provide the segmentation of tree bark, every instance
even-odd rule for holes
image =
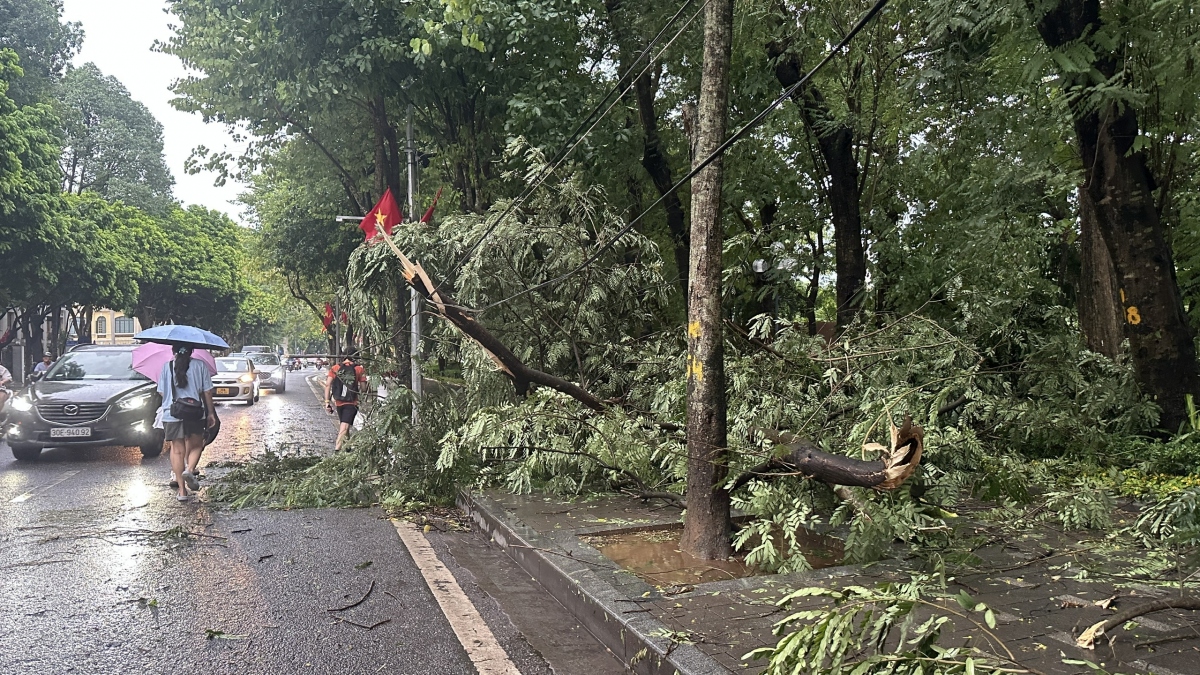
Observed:
[[[1185,395],[1200,393],[1200,380],[1192,334],[1184,313],[1171,250],[1152,195],[1156,186],[1142,151],[1132,151],[1139,129],[1135,107],[1108,102],[1099,106],[1089,105],[1078,92],[1095,86],[1091,72],[1098,73],[1103,82],[1114,79],[1120,69],[1119,57],[1099,43],[1088,44],[1095,54],[1094,71],[1082,74],[1063,73],[1085,176],[1084,187],[1094,201],[1097,228],[1109,252],[1117,274],[1125,335],[1129,338],[1135,376],[1143,392],[1161,406],[1160,428],[1167,433],[1175,432],[1186,419]],[[1053,50],[1093,35],[1102,28],[1099,0],[1061,0],[1037,21],[1037,28],[1047,46]]]
[[[885,448],[877,444],[869,444],[867,448],[880,452],[881,458],[877,460],[863,460],[824,452],[809,440],[797,437],[768,434],[771,438],[788,449],[787,455],[762,464],[741,475],[733,484],[731,491],[736,490],[752,480],[785,475],[802,475],[814,478],[831,485],[861,487],[884,491],[897,488],[915,472],[923,453],[923,429],[907,417],[901,427],[891,426],[891,448]]]
[[[1114,359],[1122,353],[1123,321],[1116,276],[1111,257],[1100,233],[1094,204],[1088,191],[1081,186],[1078,191],[1080,226],[1080,257],[1081,265],[1077,304],[1081,329],[1089,349]]]
[[[861,306],[866,277],[866,262],[862,228],[859,169],[854,152],[854,132],[852,127],[834,116],[821,92],[810,82],[796,91],[791,98],[799,107],[806,126],[815,137],[830,180],[827,197],[834,226],[837,320],[839,331],[853,321]],[[794,86],[803,75],[798,55],[781,42],[773,41],[767,45],[767,55],[775,64],[776,78],[784,89]]]
[[[605,7],[618,47],[618,70],[620,77],[619,87],[627,104],[635,105],[643,132],[643,154],[641,162],[659,194],[664,198],[662,204],[665,214],[681,288],[686,299],[688,284],[689,248],[689,234],[681,201],[675,188],[670,164],[657,130],[658,116],[655,105],[657,88],[651,74],[652,68],[643,73],[632,72],[627,60],[632,54],[625,40],[624,23],[618,15],[622,8],[622,0],[605,0]],[[634,78],[632,92],[628,92],[629,78]]]
[[[722,160],[720,156],[692,179],[690,264],[689,268],[687,386],[687,440],[688,458],[686,500],[688,505],[680,545],[683,552],[701,559],[725,559],[731,554],[730,494],[723,487],[728,471],[727,429],[723,351],[721,296],[723,233],[721,220]],[[704,50],[699,101],[696,157],[701,160],[713,153],[726,138],[733,7],[733,0],[710,0],[705,8]]]

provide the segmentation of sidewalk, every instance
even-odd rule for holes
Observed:
[[[679,524],[678,508],[650,506],[620,495],[570,503],[556,498],[489,492],[462,496],[460,506],[522,566],[616,654],[639,673],[758,673],[764,665],[741,658],[753,649],[776,643],[771,626],[787,614],[774,603],[792,589],[807,586],[842,587],[908,579],[905,564],[897,560],[868,566],[834,566],[810,572],[708,581],[715,576],[701,569],[671,570],[666,580],[652,583],[620,567],[596,549],[618,542],[629,533]],[[1120,610],[1180,591],[1104,569],[1085,557],[1090,546],[1084,537],[1047,528],[1018,542],[997,542],[974,552],[982,562],[950,583],[949,594],[963,590],[995,611],[1001,654],[1006,648],[1023,667],[1042,674],[1092,673],[1088,667],[1063,664],[1063,659],[1090,660],[1112,672],[1184,675],[1200,672],[1200,619],[1195,612],[1168,610],[1141,617],[1117,630],[1113,646],[1103,637],[1092,651],[1075,647],[1076,638],[1087,628]],[[977,631],[974,625],[958,625],[942,634],[942,646],[961,645]],[[822,599],[810,599],[810,606],[819,606]]]

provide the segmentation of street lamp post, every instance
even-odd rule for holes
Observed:
[[[422,298],[415,288],[410,288],[411,335],[410,343],[411,387],[414,397],[412,409],[412,420],[415,424],[418,420],[418,405],[417,401],[423,392],[423,378],[420,365],[420,353],[422,334],[421,320]],[[406,131],[407,139],[408,189],[408,206],[410,222],[416,223],[418,219],[416,208],[416,187],[417,173],[413,123],[413,107],[410,103],[407,109]]]

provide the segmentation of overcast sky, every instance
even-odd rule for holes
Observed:
[[[204,123],[199,116],[178,111],[170,105],[172,81],[186,75],[181,63],[176,57],[150,51],[156,40],[165,41],[171,34],[168,24],[172,17],[164,12],[166,4],[163,0],[64,0],[64,20],[81,22],[85,35],[82,51],[75,60],[76,65],[92,61],[107,75],[113,75],[124,84],[135,100],[141,101],[164,126],[165,159],[175,179],[175,196],[185,204],[199,204],[222,211],[239,221],[240,206],[231,203],[245,187],[231,181],[222,187],[214,187],[215,174],[206,172],[190,176],[184,172],[184,164],[194,147],[202,144],[215,152],[234,147],[225,125]]]

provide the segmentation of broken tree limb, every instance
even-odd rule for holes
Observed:
[[[916,471],[923,451],[923,429],[906,416],[902,427],[891,426],[891,449],[876,446],[883,451],[882,459],[873,461],[863,460],[825,452],[817,447],[812,441],[791,435],[785,436],[764,430],[768,437],[787,448],[788,453],[753,468],[735,480],[730,490],[736,490],[752,480],[787,475],[804,475],[832,485],[873,488],[880,491],[896,489]]]
[[[439,289],[420,265],[410,260],[395,244],[387,233],[381,230],[380,234],[396,256],[400,259],[405,279],[442,317],[482,347],[499,368],[512,382],[518,395],[528,394],[531,385],[542,385],[561,392],[570,396],[593,410],[602,411],[607,407],[600,399],[576,384],[548,373],[528,367],[512,351],[471,316],[444,290]]]
[[[1127,608],[1118,612],[1104,622],[1104,631],[1110,630],[1132,619],[1155,612],[1170,609],[1200,610],[1200,597],[1177,597],[1157,600],[1144,604]]]
[[[898,428],[893,425],[891,450],[875,445],[881,451],[882,459],[875,461],[859,460],[822,451],[812,441],[796,438],[787,442],[775,439],[789,448],[788,456],[773,460],[753,469],[737,479],[731,489],[736,489],[756,477],[795,474],[805,475],[833,485],[867,487],[878,490],[890,490],[900,486],[917,469],[923,449],[923,430],[906,416],[904,424]],[[512,382],[518,395],[526,395],[532,385],[546,386],[570,396],[592,410],[602,412],[610,406],[578,385],[559,377],[528,367],[505,345],[478,322],[446,291],[439,288],[420,265],[407,258],[387,233],[381,230],[379,234],[401,262],[403,274],[408,284],[419,292],[437,313],[482,347],[499,368]],[[660,424],[666,430],[678,429],[676,425]],[[657,494],[653,498],[668,498]]]
[[[1176,597],[1157,600],[1144,604],[1123,609],[1104,621],[1096,623],[1083,632],[1076,641],[1076,646],[1087,649],[1093,649],[1095,640],[1109,631],[1135,618],[1159,611],[1170,609],[1200,610],[1200,597]]]

